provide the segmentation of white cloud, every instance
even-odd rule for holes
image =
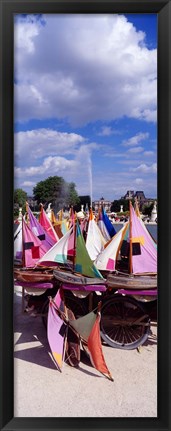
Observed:
[[[145,140],[149,138],[149,134],[148,132],[144,133],[140,132],[141,133],[138,133],[134,136],[128,139],[129,140],[124,140],[122,144],[124,145],[122,146],[134,146]]]
[[[15,22],[19,24],[15,24],[15,35],[14,39],[15,45],[15,50],[24,50],[22,51],[26,53],[26,52],[30,54],[34,52],[35,50],[34,38],[39,35],[40,22],[38,21],[34,15],[27,15],[26,19],[22,18],[24,19],[15,20],[17,21]]]
[[[63,157],[54,157],[48,156],[50,157],[45,158],[43,163],[44,164],[35,166],[31,166],[27,168],[15,168],[15,172],[17,176],[30,176],[28,177],[36,176],[40,176],[40,177],[45,174],[49,176],[53,174],[56,175],[59,171],[60,173],[64,171],[68,168],[75,166],[75,161],[73,160],[68,160]]]
[[[139,166],[135,168],[134,168],[129,169],[133,172],[141,172],[146,174],[147,173],[152,173],[156,174],[157,172],[157,163],[152,163],[154,164],[147,166],[149,165],[144,164],[140,164]]]
[[[139,185],[143,184],[143,182],[144,182],[142,178],[136,178],[135,181],[136,184]]]
[[[32,181],[24,181],[21,185],[24,187],[32,187],[36,184]]]
[[[79,194],[83,194],[87,195],[91,191],[92,194],[92,166],[91,155],[92,151],[96,149],[99,150],[100,146],[95,143],[91,143],[88,145],[81,145],[73,155],[72,159],[68,159],[64,157],[60,156],[51,156],[45,157],[42,163],[37,163],[34,167],[33,165],[26,167],[24,164],[16,165],[14,170],[15,176],[15,180],[16,188],[19,181],[24,187],[28,188],[30,194],[30,188],[40,181],[45,179],[50,176],[56,175],[61,176],[68,182],[74,181],[77,186],[77,190]],[[26,159],[25,164],[28,162]],[[27,177],[30,180],[26,180]]]
[[[15,27],[15,76],[16,80],[15,93],[15,118],[22,121],[32,118],[40,119],[53,117],[67,119],[73,125],[81,125],[98,120],[108,121],[125,116],[132,118],[142,119],[146,121],[156,121],[157,91],[157,49],[150,50],[145,45],[145,33],[136,30],[132,23],[128,22],[127,18],[121,15],[76,15],[48,15],[44,17],[45,25],[41,25],[39,20],[16,22]]]
[[[127,152],[128,153],[134,154],[141,153],[144,149],[144,148],[140,146],[138,147],[134,147],[129,149]]]
[[[98,134],[100,136],[105,136],[118,135],[122,133],[118,130],[114,129],[110,126],[103,126],[101,130]]]
[[[73,133],[60,132],[52,129],[41,128],[41,129],[22,131],[15,133],[14,140],[14,145],[15,155],[19,158],[25,158],[27,152],[27,158],[26,163],[30,159],[34,159],[47,156],[47,154],[54,156],[62,155],[71,154],[75,153],[78,148],[80,144],[85,143],[86,139],[80,135]],[[88,144],[92,146],[94,144]]]
[[[100,199],[103,193],[104,199],[111,199],[109,200],[119,199],[126,194],[126,190],[132,190],[137,191],[141,185],[146,196],[157,197],[156,187],[156,183],[154,180],[154,176],[149,175],[142,178],[134,176],[134,173],[126,171],[122,171],[122,175],[118,175],[118,172],[113,172],[109,171],[107,176],[102,176],[98,171],[93,177],[93,193],[94,199]],[[110,188],[109,186],[110,183]]]
[[[144,151],[143,155],[147,157],[153,156],[154,155],[154,151]]]

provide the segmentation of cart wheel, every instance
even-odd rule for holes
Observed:
[[[110,346],[115,348],[124,349],[132,349],[136,348],[141,345],[147,340],[150,330],[150,321],[149,316],[144,310],[143,306],[133,299],[129,297],[114,297],[109,300],[102,306],[101,315],[101,336],[104,341]]]

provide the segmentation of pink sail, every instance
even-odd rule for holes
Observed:
[[[67,326],[57,313],[57,312],[52,301],[50,301],[49,304],[48,318],[47,331],[47,335],[49,344],[56,364],[58,369],[62,372],[62,367],[64,356],[64,340],[66,332]]]
[[[24,266],[27,267],[34,267],[38,262],[41,257],[46,253],[46,249],[42,243],[39,239],[31,230],[24,220],[25,219],[22,219],[22,223],[23,241],[23,248]]]
[[[157,250],[153,240],[146,231],[142,225],[133,208],[132,205],[130,206],[132,225],[132,239],[130,239],[132,242],[132,260],[133,272],[134,274],[143,273],[157,273]]]
[[[60,311],[64,312],[65,310],[64,300],[63,296],[64,298],[64,293],[62,289],[63,288],[59,288],[59,290],[57,292],[56,296],[54,298],[54,302],[57,306]]]
[[[54,242],[54,243],[58,241],[59,239],[56,233],[54,228],[53,228],[52,224],[48,218],[42,206],[40,213],[39,222],[42,225],[44,229],[52,239]]]
[[[69,238],[68,245],[68,256],[74,256],[74,232],[72,232]]]
[[[52,246],[53,246],[55,242],[48,234],[43,227],[36,218],[27,204],[27,210],[29,217],[29,226],[32,231],[42,242],[42,243],[46,249],[47,252]]]

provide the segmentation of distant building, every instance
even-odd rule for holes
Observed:
[[[120,198],[123,199],[127,199],[125,200],[129,199],[133,199],[134,197],[134,191],[132,190],[128,190],[126,194],[122,197]]]
[[[148,200],[146,198],[143,191],[136,191],[134,195],[134,198],[137,198],[138,202],[142,204]]]
[[[143,204],[147,204],[148,205],[152,204],[155,200],[154,198],[146,198],[144,192],[145,191],[138,191],[134,192],[133,190],[128,190],[126,194],[122,197],[120,198],[123,199],[127,199],[125,200],[132,199],[137,199],[139,206],[140,210],[142,208]]]
[[[108,200],[105,200],[102,196],[102,198],[93,202],[93,207],[94,205],[95,212],[99,212],[98,211],[101,206],[103,206],[103,207],[106,212],[110,212],[111,208],[111,206],[112,202]]]

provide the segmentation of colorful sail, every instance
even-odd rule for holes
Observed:
[[[69,227],[73,226],[75,222],[75,214],[73,208],[73,207],[70,208],[69,221]]]
[[[107,377],[112,381],[114,381],[114,380],[106,364],[103,353],[102,349],[100,333],[100,315],[101,314],[97,313],[96,321],[95,322],[88,339],[88,349],[90,354],[90,358],[93,366],[100,372]]]
[[[106,243],[106,241],[102,235],[102,234],[97,224],[94,219],[92,210],[90,209],[89,221],[87,234],[86,243],[86,248],[93,262],[104,248],[104,246]]]
[[[68,227],[67,222],[65,219],[61,221],[61,230],[63,235],[66,235],[64,234],[68,231]]]
[[[100,333],[100,314],[98,311],[96,315],[93,311],[86,315],[75,320],[69,320],[70,324],[74,329],[87,344],[91,362],[94,367],[100,372],[113,381],[113,379],[110,373],[106,364],[102,350],[101,340]]]
[[[51,349],[53,357],[55,361],[57,367],[61,372],[64,358],[65,351],[64,353],[64,344],[66,334],[67,326],[66,324],[59,316],[52,301],[50,299],[49,306],[48,315],[47,330],[47,334],[49,345]]]
[[[44,229],[43,227],[36,218],[32,212],[28,204],[26,204],[26,210],[28,214],[29,220],[28,224],[33,233],[38,237],[44,246],[47,252],[54,244],[54,241],[48,234]]]
[[[154,242],[147,232],[146,232],[139,219],[136,215],[135,211],[130,204],[130,218],[132,222],[132,238],[129,239],[132,243],[132,271],[134,274],[143,273],[157,273],[157,251]]]
[[[90,334],[95,323],[96,319],[96,315],[92,310],[91,312],[85,315],[74,320],[70,320],[69,322],[74,329],[78,332],[83,340],[87,342]]]
[[[23,245],[23,254],[24,254],[23,258],[23,262],[25,267],[34,267],[42,256],[46,253],[46,249],[42,243],[39,239],[32,231],[28,225],[26,223],[23,217],[22,221],[22,225]]]
[[[58,237],[59,240],[63,235],[61,228],[61,222],[56,219],[53,209],[52,211],[51,209],[50,220],[55,231]]]
[[[51,222],[43,208],[43,205],[41,205],[41,209],[39,218],[39,222],[43,227],[44,229],[52,239],[55,242],[53,243],[57,242],[59,238],[58,237],[53,227]]]
[[[75,254],[75,249],[74,251],[75,243],[75,228],[76,218],[74,214],[74,218],[72,220],[71,226],[73,227],[73,231],[71,235],[70,235],[68,247],[68,256],[72,257],[73,258]],[[81,220],[80,227],[82,234],[85,226],[85,221],[83,220],[82,222]]]
[[[121,245],[124,238],[125,233],[128,227],[128,221],[116,234],[106,247],[98,256],[95,261],[96,266],[99,270],[103,270],[114,271],[116,268],[116,263],[118,255],[118,251]]]
[[[116,231],[114,227],[109,219],[109,218],[106,213],[103,207],[102,208],[102,218],[108,232],[110,236],[111,239],[116,233]]]
[[[64,296],[63,290],[60,287],[59,290],[58,290],[56,295],[53,300],[54,300],[54,302],[59,310],[63,312],[65,312]]]
[[[99,211],[98,221],[97,224],[102,234],[106,241],[110,241],[111,237],[108,231],[104,222],[103,217],[102,211]]]
[[[140,218],[141,217],[139,209],[138,201],[136,197],[135,198],[135,212],[138,218],[139,217]]]
[[[44,265],[50,266],[55,265],[58,263],[62,263],[64,264],[67,262],[68,250],[69,239],[71,234],[72,234],[72,228],[51,248],[37,263],[39,265],[43,264]]]
[[[77,221],[76,228],[76,248],[75,265],[75,269],[74,267],[75,272],[78,272],[86,276],[90,277],[94,277],[103,278],[102,276],[90,258],[90,257],[86,248],[84,239],[79,225]]]

